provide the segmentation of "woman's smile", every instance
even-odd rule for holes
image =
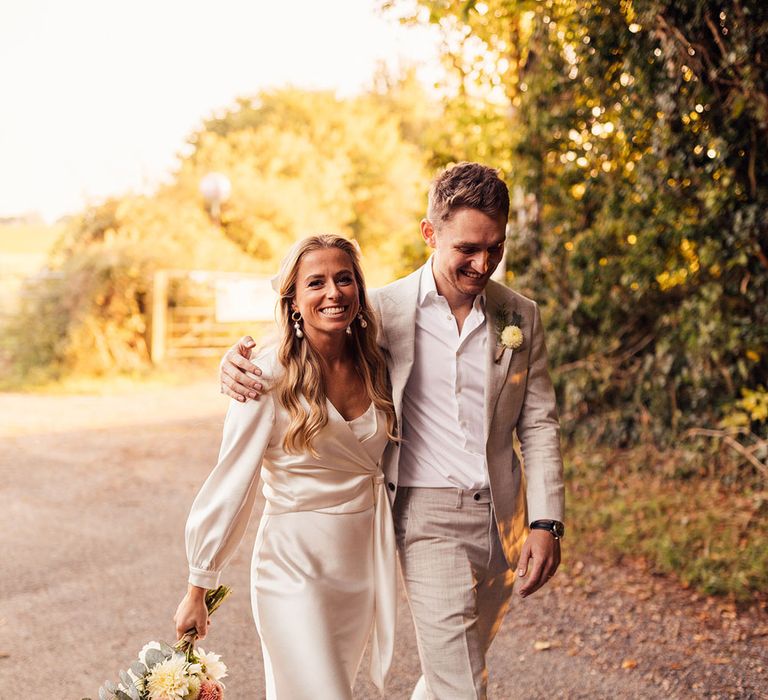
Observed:
[[[343,333],[353,321],[359,310],[359,292],[349,256],[338,248],[313,251],[304,256],[298,266],[294,310],[301,314],[303,331],[311,338],[314,333]]]

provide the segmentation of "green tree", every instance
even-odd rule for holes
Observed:
[[[408,270],[424,256],[417,226],[427,201],[426,155],[405,133],[416,123],[414,115],[425,113],[418,92],[391,101],[382,91],[342,100],[329,93],[285,89],[245,99],[191,136],[189,153],[182,158],[171,183],[149,196],[126,196],[89,209],[71,221],[50,262],[51,275],[40,281],[10,328],[8,343],[18,371],[27,377],[75,372],[88,373],[140,368],[149,362],[146,340],[150,284],[154,271],[161,268],[276,272],[279,261],[294,241],[313,232],[337,232],[356,239],[362,247],[369,285],[381,284]],[[202,177],[213,170],[227,174],[232,184],[232,196],[222,209],[220,226],[211,221],[198,190]]]
[[[755,2],[546,0],[542,2],[424,0],[417,3],[444,32],[447,61],[459,79],[450,108],[452,143],[475,138],[489,145],[486,157],[476,149],[470,153],[502,169],[517,193],[513,222],[523,221],[510,246],[509,265],[514,284],[544,303],[551,351],[567,428],[627,444],[644,438],[667,444],[685,428],[737,420],[766,435],[768,423],[748,405],[763,405],[749,391],[763,395],[768,368],[768,208],[768,94],[765,63],[768,52],[768,6]],[[474,118],[484,97],[487,120]],[[456,148],[456,159],[466,157],[467,149]],[[498,138],[502,122],[509,134]]]
[[[202,131],[192,137],[193,153],[183,163],[178,177],[181,183],[196,183],[204,172],[215,170],[229,175],[234,192],[222,213],[222,225],[226,234],[246,251],[273,269],[290,244],[301,237],[315,232],[337,232],[357,240],[362,248],[370,284],[382,284],[403,272],[403,253],[410,251],[418,236],[417,222],[425,207],[427,183],[425,157],[417,146],[404,139],[400,118],[376,94],[341,100],[330,93],[285,89],[261,94],[251,100],[241,100],[236,107],[220,117],[207,122]]]

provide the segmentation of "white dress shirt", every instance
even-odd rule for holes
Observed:
[[[438,294],[430,261],[422,268],[416,316],[414,363],[403,397],[403,420],[398,482],[400,486],[441,487],[476,489],[488,487],[484,440],[484,401],[486,362],[485,296],[478,294],[460,332],[447,300]]]

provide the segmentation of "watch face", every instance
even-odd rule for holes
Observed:
[[[564,537],[564,527],[563,523],[556,521],[552,521],[552,529],[555,534],[559,537]]]

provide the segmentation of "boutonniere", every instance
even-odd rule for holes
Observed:
[[[505,305],[497,311],[496,320],[497,348],[495,358],[495,363],[499,363],[504,353],[504,351],[508,349],[513,352],[521,347],[524,341],[524,335],[521,329],[523,319],[519,313],[513,312],[510,316]]]

